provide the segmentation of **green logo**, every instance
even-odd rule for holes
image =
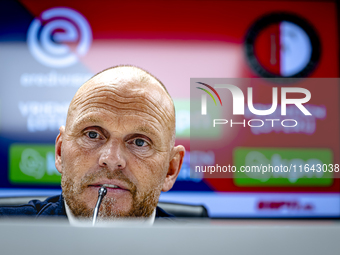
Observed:
[[[57,170],[55,166],[55,145],[27,144],[12,144],[10,148],[9,157],[9,179],[11,183],[26,184],[60,184],[61,180],[61,175]]]
[[[234,150],[234,165],[239,169],[243,169],[243,172],[239,171],[235,172],[234,181],[237,186],[330,186],[333,182],[333,172],[329,171],[331,166],[333,168],[333,158],[331,150],[327,149],[307,149],[285,148],[245,148],[239,147]]]

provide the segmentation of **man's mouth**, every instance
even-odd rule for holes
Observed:
[[[99,188],[103,186],[107,188],[107,192],[110,193],[114,193],[129,192],[129,190],[127,188],[112,184],[103,183],[101,184],[97,184],[89,185],[90,188],[95,188],[93,189],[99,190]]]

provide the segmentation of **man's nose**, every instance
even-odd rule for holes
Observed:
[[[124,155],[123,146],[119,143],[116,141],[109,141],[104,145],[100,151],[99,165],[104,167],[108,167],[108,168],[113,170],[116,169],[124,169],[126,166],[126,161]]]

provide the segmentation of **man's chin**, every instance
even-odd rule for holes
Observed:
[[[107,194],[103,199],[98,214],[99,218],[109,220],[113,220],[117,218],[140,217],[149,217],[153,212],[156,206],[158,201],[158,197],[153,199],[149,199],[151,196],[147,196],[143,199],[139,201],[135,199],[130,195],[126,195],[120,198],[117,198],[111,194]],[[93,215],[94,208],[98,198],[98,194],[96,197],[91,195],[84,196],[80,196],[80,199],[77,199],[74,195],[64,194],[65,200],[71,211],[75,217],[86,219],[92,219]]]
[[[99,210],[99,217],[111,219],[119,217],[147,217],[151,216],[157,204],[160,193],[160,188],[154,188],[147,192],[139,192],[135,189],[130,191],[124,190],[111,191],[109,190],[103,200]],[[62,180],[62,185],[63,195],[68,206],[75,217],[88,218],[92,218],[95,205],[98,199],[98,188],[91,188],[89,185],[84,188],[77,187],[73,182],[64,177]]]
[[[100,207],[99,214],[99,218],[111,219],[123,217],[130,217],[134,216],[133,213],[133,204],[131,199],[127,201],[127,200],[116,199],[115,197],[105,197]]]
[[[104,197],[100,207],[98,215],[100,218],[104,218],[113,219],[119,217],[130,217],[134,215],[133,211],[133,203],[131,197],[122,199],[123,198],[117,198],[109,194]],[[92,196],[87,196],[87,199],[83,199],[79,200],[66,196],[65,198],[66,202],[74,216],[81,218],[92,218],[93,216],[94,208],[97,202],[98,196],[95,198]]]

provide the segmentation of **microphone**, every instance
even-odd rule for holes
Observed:
[[[99,210],[102,200],[107,193],[107,191],[106,187],[103,186],[102,185],[98,191],[98,199],[96,205],[94,209],[93,216],[92,226],[94,226],[96,222],[99,211]]]

